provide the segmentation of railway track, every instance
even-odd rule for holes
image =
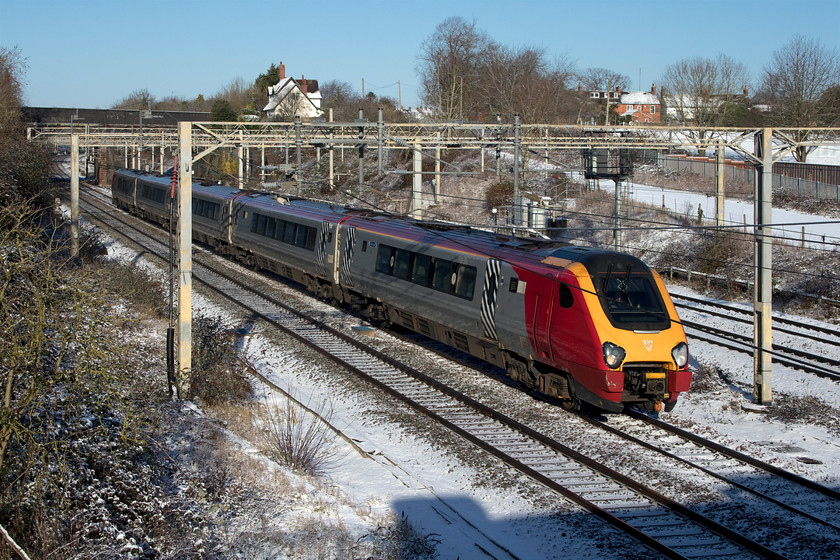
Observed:
[[[672,558],[781,558],[785,556],[728,528],[729,523],[719,523],[596,461],[508,417],[485,406],[418,371],[405,366],[349,336],[256,292],[222,271],[210,269],[197,254],[193,279],[214,290],[298,340],[310,346],[393,397],[434,420],[534,480],[630,535],[665,557]],[[123,231],[132,226],[127,219],[120,218],[111,206],[99,204],[98,208],[87,210],[89,215],[111,222],[110,227]],[[145,239],[142,243],[146,250],[165,258],[169,249],[157,240]]]
[[[625,439],[652,451],[708,474],[721,481],[789,512],[831,529],[840,531],[840,492],[704,438],[637,411],[629,409],[626,414],[595,417],[580,415],[586,422],[603,428]]]
[[[840,344],[840,330],[782,317],[774,316],[773,321],[774,342],[771,354],[775,363],[834,380],[840,381],[840,360],[827,355]],[[751,311],[733,305],[676,294],[670,294],[676,306],[689,313],[681,312],[681,318],[688,337],[700,340],[739,352],[752,355],[754,351],[753,335],[744,332],[752,329],[753,323]],[[821,351],[810,352],[797,349],[791,345],[802,342]],[[707,324],[710,319],[730,325],[724,328]],[[736,331],[740,326],[741,332]]]

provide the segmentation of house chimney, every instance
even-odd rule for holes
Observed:
[[[621,95],[621,87],[620,85],[616,87],[616,91],[619,96]]]
[[[278,66],[279,81],[280,80],[281,81],[286,78],[285,77],[285,66],[281,61]]]
[[[304,75],[302,75],[301,82],[301,87],[300,85],[303,94],[307,96],[307,83],[305,79]]]
[[[654,82],[652,85],[651,92],[655,97],[656,95],[656,85]]]

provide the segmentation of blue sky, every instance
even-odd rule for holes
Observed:
[[[462,16],[503,45],[543,47],[549,60],[566,55],[578,68],[605,67],[631,77],[632,89],[648,89],[670,63],[696,56],[713,57],[722,52],[747,65],[755,81],[775,51],[799,33],[840,51],[840,0],[783,1],[777,0],[692,1],[634,0],[564,1],[534,0],[527,2],[492,0],[349,1],[225,0],[0,0],[0,47],[18,47],[30,66],[25,76],[24,102],[33,106],[106,108],[135,91],[147,88],[157,99],[172,95],[184,98],[213,95],[236,78],[252,81],[272,63],[284,62],[289,76],[348,82],[359,92],[364,78],[365,91],[397,98],[401,88],[403,106],[416,106],[420,82],[416,69],[421,44],[445,18]]]

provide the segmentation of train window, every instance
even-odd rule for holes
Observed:
[[[361,251],[365,253],[368,245],[368,241],[366,240],[365,240],[362,242]]]
[[[559,283],[559,295],[558,302],[560,306],[564,308],[571,308],[574,302],[574,297],[572,291],[568,285],[564,283]]]
[[[285,220],[277,220],[276,228],[274,234],[274,238],[282,241],[287,223]]]
[[[289,244],[293,244],[294,242],[297,224],[288,221],[284,233],[283,242]]]
[[[386,274],[390,274],[391,270],[392,254],[394,250],[392,247],[385,245],[380,245],[377,256],[376,271]]]
[[[612,324],[617,327],[629,330],[659,330],[667,328],[670,324],[670,319],[651,276],[647,273],[634,273],[628,265],[628,270],[614,273],[609,271],[601,276],[596,286],[599,290],[603,306]]]
[[[305,226],[307,231],[306,236],[306,240],[304,248],[311,251],[314,251],[316,245],[317,233],[318,230],[316,228]]]
[[[161,204],[165,202],[166,196],[166,192],[164,189],[156,188],[147,184],[143,184],[141,191],[141,197],[152,201]]]
[[[449,293],[452,282],[451,277],[453,273],[453,262],[441,259],[435,259],[432,287],[437,290]]]
[[[459,297],[466,298],[471,300],[474,295],[474,290],[476,281],[477,271],[475,267],[463,265],[458,265],[457,278],[455,286],[455,292]]]
[[[517,293],[518,287],[519,282],[518,278],[511,278],[509,286],[509,291],[513,293]]]
[[[268,237],[273,238],[276,226],[277,220],[272,217],[267,218],[265,234]]]
[[[397,278],[404,280],[409,280],[411,271],[411,252],[403,250],[397,249],[394,260],[393,275]]]
[[[429,283],[430,273],[432,258],[427,255],[416,254],[414,260],[412,273],[411,277],[413,282],[420,285],[427,286]]]
[[[267,217],[263,215],[255,213],[253,218],[252,227],[252,231],[260,235],[265,235]]]
[[[218,216],[220,204],[197,198],[193,198],[193,214],[199,216],[208,218],[214,220],[216,220]]]
[[[295,240],[293,245],[304,248],[307,246],[306,240],[307,236],[307,227],[301,224],[297,225]]]

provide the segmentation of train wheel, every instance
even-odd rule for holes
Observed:
[[[579,399],[573,397],[561,400],[561,407],[568,411],[575,412],[579,411],[581,407],[581,403]]]

